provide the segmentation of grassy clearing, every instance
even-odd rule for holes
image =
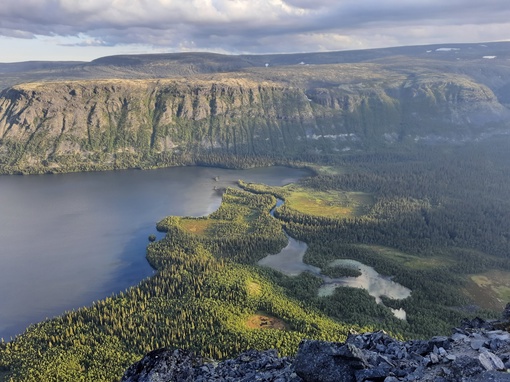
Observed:
[[[252,281],[250,281],[247,286],[248,294],[251,296],[258,296],[262,293],[261,292],[262,289],[260,284],[256,282]]]
[[[373,245],[358,245],[359,247],[373,251],[380,255],[397,262],[411,269],[419,270],[443,267],[453,265],[455,261],[444,257],[421,257],[404,253],[388,247]]]
[[[467,286],[465,289],[465,293],[477,303],[480,307],[487,309],[502,310],[510,299],[510,272],[498,270],[492,270],[479,274],[471,275]]]
[[[195,240],[193,237],[202,242],[214,241],[219,256],[228,249],[232,250],[233,244],[237,249],[234,253],[240,257],[240,253],[249,257],[249,253],[259,253],[258,257],[270,253],[277,252],[284,247],[287,240],[282,230],[281,223],[270,215],[270,210],[276,203],[275,197],[267,194],[257,194],[230,188],[224,192],[221,205],[217,210],[206,217],[195,218],[170,216],[157,223],[158,230],[165,232],[176,230],[187,235],[188,240]],[[250,251],[244,251],[243,247],[248,246],[247,242],[252,242]],[[259,250],[257,241],[264,242],[264,248]]]
[[[288,189],[289,193],[286,199],[288,206],[296,211],[310,215],[314,215],[322,217],[341,218],[346,218],[360,216],[367,213],[374,203],[372,195],[360,192],[351,192],[331,190],[329,191],[317,191],[300,187],[293,187]]]
[[[322,175],[341,175],[346,173],[347,172],[345,168],[344,167],[334,166],[324,166],[312,164],[308,166],[313,169],[317,174]]]
[[[466,274],[463,277],[466,282],[465,286],[458,290],[474,302],[479,308],[495,311],[499,311],[503,310],[507,302],[510,301],[510,271],[496,269],[477,274]],[[425,257],[421,257],[398,251],[394,249],[387,247],[372,245],[357,245],[358,247],[370,250],[385,258],[400,264],[410,269],[420,271],[424,271],[432,269],[447,268],[460,272],[463,260],[462,256],[458,258],[452,253],[447,254],[443,252],[441,256]],[[491,258],[491,256],[480,253],[477,255],[481,257]]]
[[[177,218],[178,222],[180,228],[189,233],[210,238],[215,238],[224,236],[228,234],[232,235],[235,234],[239,235],[246,234],[256,231],[256,227],[254,227],[261,216],[262,210],[238,203],[242,200],[237,196],[230,195],[225,197],[219,210],[207,217],[202,217],[198,218],[188,217]]]
[[[211,220],[200,218],[202,219],[187,218],[183,218],[180,222],[181,227],[188,232],[200,235],[206,235],[211,225]]]
[[[246,327],[250,329],[267,329],[288,330],[290,326],[284,321],[278,318],[271,316],[264,312],[257,312],[256,314],[249,317],[246,322]]]

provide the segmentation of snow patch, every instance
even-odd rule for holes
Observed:
[[[498,56],[483,56],[484,59],[493,59],[497,57]]]
[[[446,48],[440,48],[436,49],[437,52],[444,51],[457,51],[461,49],[459,48],[450,48],[444,47]]]
[[[384,140],[389,143],[393,143],[397,142],[398,138],[398,134],[394,132],[392,133],[384,133],[383,135]]]
[[[336,134],[338,135],[328,134],[323,135],[309,134],[308,133],[307,138],[315,140],[317,140],[321,138],[332,139],[336,140],[337,139],[344,141],[348,140],[355,141],[359,140],[359,138],[353,133],[349,133],[351,134]]]

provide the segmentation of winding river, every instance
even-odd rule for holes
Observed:
[[[238,179],[271,185],[281,185],[293,182],[310,174],[306,171],[281,167],[260,168],[241,171],[202,167],[184,167],[146,171],[132,170],[107,172],[22,176],[0,176],[0,338],[7,340],[20,333],[30,324],[88,304],[136,284],[154,272],[144,258],[148,235],[155,232],[155,223],[167,215],[196,216],[206,215],[217,209],[221,201],[221,196],[217,189],[234,185]]]

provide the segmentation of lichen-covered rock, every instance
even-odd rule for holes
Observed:
[[[345,344],[334,343],[323,341],[308,341],[306,340],[300,343],[298,353],[294,361],[296,373],[304,380],[310,382],[356,382],[355,371],[366,369],[369,365],[361,349],[349,343]]]
[[[295,373],[290,359],[278,357],[276,350],[260,351],[248,351],[241,354],[237,358],[220,362],[211,362],[205,363],[201,358],[182,350],[173,350],[162,348],[148,354],[141,360],[130,367],[123,376],[121,382],[174,382],[247,381],[301,382],[302,380]]]
[[[498,328],[509,323],[505,315],[502,321],[485,321],[480,319],[464,322],[462,328],[456,328],[451,336],[434,337],[429,340],[419,340],[403,342],[392,338],[382,331],[372,333],[350,334],[345,343],[309,340],[302,341],[295,358],[279,358],[275,350],[245,352],[235,359],[219,362],[205,363],[200,359],[185,351],[163,349],[150,353],[139,362],[130,367],[123,378],[122,382],[141,382],[194,381],[198,382],[219,381],[330,382],[400,382],[418,381],[423,382],[499,382],[510,381],[510,334]]]
[[[196,358],[192,353],[179,349],[175,350],[171,350],[163,348],[150,352],[141,360],[130,367],[123,376],[121,382],[165,382],[172,381],[193,382],[195,379],[195,371],[194,366],[202,363],[200,358]]]

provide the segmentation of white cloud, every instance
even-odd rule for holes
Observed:
[[[409,44],[503,40],[510,39],[510,9],[506,0],[487,0],[483,2],[471,0],[415,0],[409,1],[391,0],[189,0],[4,0],[0,9],[0,36],[19,38],[61,37],[60,44],[64,46],[74,45],[83,47],[144,45],[149,49],[177,51],[190,49],[222,51],[236,53],[293,52],[350,49]]]

